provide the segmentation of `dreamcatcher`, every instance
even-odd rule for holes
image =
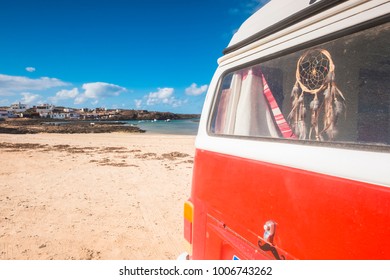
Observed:
[[[292,102],[292,109],[288,117],[293,131],[299,139],[307,139],[307,131],[305,119],[308,106],[310,109],[310,120],[309,139],[324,140],[323,134],[326,133],[331,141],[334,137],[336,132],[336,125],[338,118],[345,108],[345,99],[342,93],[336,85],[334,72],[335,68],[331,56],[328,51],[321,49],[315,49],[307,52],[300,57],[297,63],[296,76],[296,82],[291,92]],[[321,132],[319,128],[320,114],[323,119],[323,126]]]

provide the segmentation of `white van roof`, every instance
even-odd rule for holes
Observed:
[[[264,6],[245,21],[233,36],[227,48],[224,50],[224,54],[231,52],[264,37],[281,30],[296,23],[312,16],[322,11],[347,0],[272,0]]]

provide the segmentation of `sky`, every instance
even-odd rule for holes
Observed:
[[[242,22],[268,1],[263,0],[68,0],[0,0],[0,106],[7,106],[19,102],[31,106],[45,103],[74,108],[142,109],[152,111],[167,111],[177,113],[200,113],[211,78],[217,66],[217,60]]]

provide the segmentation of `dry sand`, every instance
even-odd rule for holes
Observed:
[[[184,250],[182,210],[184,201],[189,197],[194,151],[195,136],[111,133],[109,134],[70,134],[0,135],[0,259],[36,259],[45,260],[54,259],[151,260],[175,259]]]

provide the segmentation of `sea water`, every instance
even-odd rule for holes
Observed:
[[[172,120],[168,121],[162,120],[154,120],[136,121],[138,120],[125,121],[130,125],[137,126],[142,129],[146,131],[146,133],[170,134],[189,135],[196,135],[198,129],[199,123],[199,119],[181,119],[179,120]]]

